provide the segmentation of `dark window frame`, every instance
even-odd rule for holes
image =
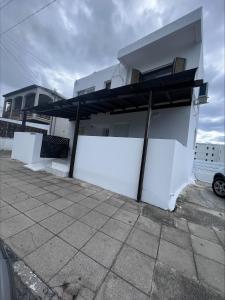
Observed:
[[[104,83],[105,89],[111,89],[111,82],[112,84],[111,80],[106,80]]]
[[[95,91],[95,86],[93,86],[77,91],[77,96],[79,96],[90,93]]]

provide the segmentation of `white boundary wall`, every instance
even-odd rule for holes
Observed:
[[[19,132],[15,132],[14,135],[12,151],[11,159],[16,159],[25,163],[29,164],[38,162],[42,160],[43,160],[40,156],[42,141],[43,134],[37,133]]]
[[[91,136],[79,136],[75,162],[74,177],[102,187],[129,197],[136,199],[137,194],[140,166],[142,153],[143,139],[134,138],[101,137]],[[187,165],[184,161],[186,148],[178,142],[174,140],[150,139],[148,148],[143,188],[142,201],[155,205],[164,209],[174,210],[177,196],[184,186],[189,182]]]
[[[133,138],[102,137],[93,136],[79,136],[75,161],[74,177],[102,187],[132,198],[136,198],[138,183],[142,149],[143,143],[143,139]]]
[[[190,180],[188,177],[188,169],[186,164],[185,166],[185,152],[187,149],[175,140],[151,139],[150,140],[148,147],[146,162],[145,173],[143,185],[142,201],[149,203],[164,209],[173,210],[176,204],[176,200],[178,196],[181,191]]]
[[[12,138],[8,138],[0,137],[0,150],[11,151],[12,149],[13,140]]]
[[[220,172],[221,172],[221,168],[223,171],[225,168],[225,163],[223,162],[212,162],[200,160],[195,160],[193,169],[195,177],[198,180],[209,183],[211,184],[213,180],[215,173]]]

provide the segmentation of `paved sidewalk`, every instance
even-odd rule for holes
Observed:
[[[224,203],[211,192],[210,188],[202,185],[190,185],[178,202],[178,209],[173,213],[167,212],[146,204],[138,204],[134,201],[96,186],[73,179],[61,178],[42,172],[33,172],[23,167],[22,163],[10,160],[8,156],[3,153],[0,158],[0,178],[1,182],[0,199],[0,236],[9,247],[46,283],[60,296],[70,300],[70,293],[76,294],[78,300],[91,299],[105,300],[184,299],[223,299],[225,290],[224,283],[225,269],[224,248]]]

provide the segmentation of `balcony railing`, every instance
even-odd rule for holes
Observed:
[[[46,123],[50,123],[50,116],[43,115],[31,114],[27,114],[27,121],[31,120],[29,121],[32,121],[33,120]]]
[[[50,123],[50,116],[42,115],[33,114],[29,113],[31,114],[27,114],[27,121],[33,121],[46,123]],[[2,117],[5,118],[10,118],[16,120],[22,120],[23,116],[23,112],[20,110],[13,110],[12,112],[8,111],[4,111]]]

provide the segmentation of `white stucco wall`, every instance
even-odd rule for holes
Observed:
[[[79,136],[74,171],[74,177],[91,183],[132,198],[136,199],[138,186],[142,153],[143,139],[137,138],[102,137],[90,136]],[[143,187],[142,201],[149,203],[167,210],[172,210],[175,208],[176,200],[180,191],[189,181],[184,165],[183,157],[185,154],[186,148],[174,140],[149,139],[149,144],[147,153],[146,166]]]
[[[75,164],[74,177],[83,180],[129,197],[136,198],[138,183],[142,149],[143,139],[119,138],[111,137],[79,136]]]
[[[14,136],[13,143],[11,158],[14,159],[21,161],[28,164],[35,163],[41,161],[40,154],[43,134],[37,133],[19,132],[15,132]]]
[[[85,77],[79,79],[75,81],[74,87],[74,91],[73,95],[77,97],[77,92],[84,89],[89,88],[94,86],[95,87],[95,91],[100,90],[105,88],[105,81],[111,80],[111,88],[115,88],[127,84],[127,68],[123,65],[119,63],[114,65],[93,73]]]

